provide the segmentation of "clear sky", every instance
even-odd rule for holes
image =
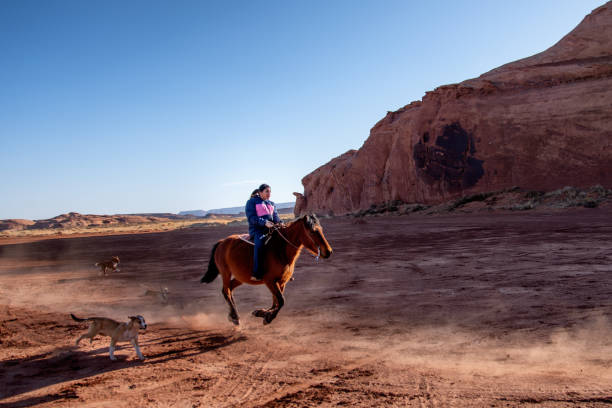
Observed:
[[[232,1],[0,0],[0,218],[47,218],[70,211],[99,214],[178,211],[243,205],[252,190],[263,181],[271,185],[274,202],[293,201],[292,191],[302,192],[301,178],[339,154],[362,145],[371,127],[387,113],[422,97],[427,90],[477,76],[500,65],[540,52],[557,42],[603,1],[577,0],[473,0],[435,1],[384,0]]]

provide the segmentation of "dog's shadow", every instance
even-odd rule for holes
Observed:
[[[116,361],[110,361],[107,346],[87,351],[82,343],[81,348],[73,346],[61,348],[53,351],[18,359],[0,361],[0,400],[13,397],[45,387],[70,381],[81,380],[56,393],[14,401],[7,403],[0,402],[0,407],[26,407],[57,400],[69,400],[78,397],[76,391],[79,387],[87,387],[106,380],[97,375],[133,367],[154,365],[177,359],[190,357],[246,340],[246,336],[240,335],[227,336],[207,331],[190,331],[149,339],[142,339],[140,343],[146,359],[143,363],[137,359],[133,347],[128,343],[121,343],[119,348],[129,352],[119,354]]]

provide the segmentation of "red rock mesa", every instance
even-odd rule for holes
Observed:
[[[426,93],[422,100],[413,102],[394,112],[390,112],[371,129],[370,136],[359,150],[350,150],[303,177],[304,194],[297,193],[295,213],[343,214],[366,209],[372,205],[397,200],[405,202],[437,203],[464,195],[518,186],[529,189],[550,190],[568,185],[583,187],[600,184],[609,189],[612,185],[612,2],[608,2],[591,13],[571,32],[546,51],[502,66],[475,78],[456,84],[442,86]]]

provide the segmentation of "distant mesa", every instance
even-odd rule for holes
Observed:
[[[180,215],[190,215],[198,217],[202,217],[206,215],[207,213],[207,211],[203,210],[190,210],[188,211],[182,211],[177,214]]]
[[[89,214],[82,214],[75,212],[65,213],[49,219],[37,220],[33,221],[29,220],[20,220],[14,219],[0,220],[0,231],[7,230],[20,230],[65,229],[106,226],[130,225],[194,218],[191,216],[181,216],[169,213],[139,214],[97,215]]]
[[[198,210],[182,211],[177,214],[179,215],[191,215],[199,217],[202,217],[210,215],[237,215],[244,214],[244,205],[239,207],[233,207],[216,209],[206,210]],[[292,202],[286,202],[282,203],[275,203],[277,209],[279,213],[288,213],[292,211],[295,204]]]
[[[426,94],[421,101],[413,102],[394,112],[390,112],[373,127],[368,138],[360,149],[348,151],[302,178],[304,193],[296,193],[295,213],[343,214],[359,212],[381,204],[393,202],[437,204],[464,196],[518,186],[527,190],[552,191],[569,185],[584,188],[598,184],[608,188],[612,187],[612,1],[592,11],[573,31],[544,52],[501,66],[478,77],[455,84],[441,86]]]
[[[166,213],[150,213],[105,215],[83,214],[72,212],[59,215],[50,219],[38,220],[12,219],[0,220],[0,231],[39,230],[49,229],[62,230],[112,226],[122,226],[152,223],[159,223],[174,220],[191,220],[199,218],[219,216],[235,216],[244,215],[244,207],[232,207],[203,211],[205,210],[182,211],[178,214]],[[276,203],[279,213],[293,213],[294,203]]]
[[[0,231],[5,230],[21,230],[26,229],[31,226],[35,224],[35,222],[30,220],[20,219],[7,219],[5,220],[0,220]]]

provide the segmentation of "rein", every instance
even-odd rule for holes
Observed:
[[[299,251],[300,247],[297,246],[287,239],[280,231],[280,227],[275,226],[271,229],[273,230],[270,234],[270,239],[273,231],[276,231],[280,236],[285,241]],[[319,260],[321,251],[320,250],[320,246],[317,246],[318,252],[316,256],[315,255],[315,260],[318,261]]]

